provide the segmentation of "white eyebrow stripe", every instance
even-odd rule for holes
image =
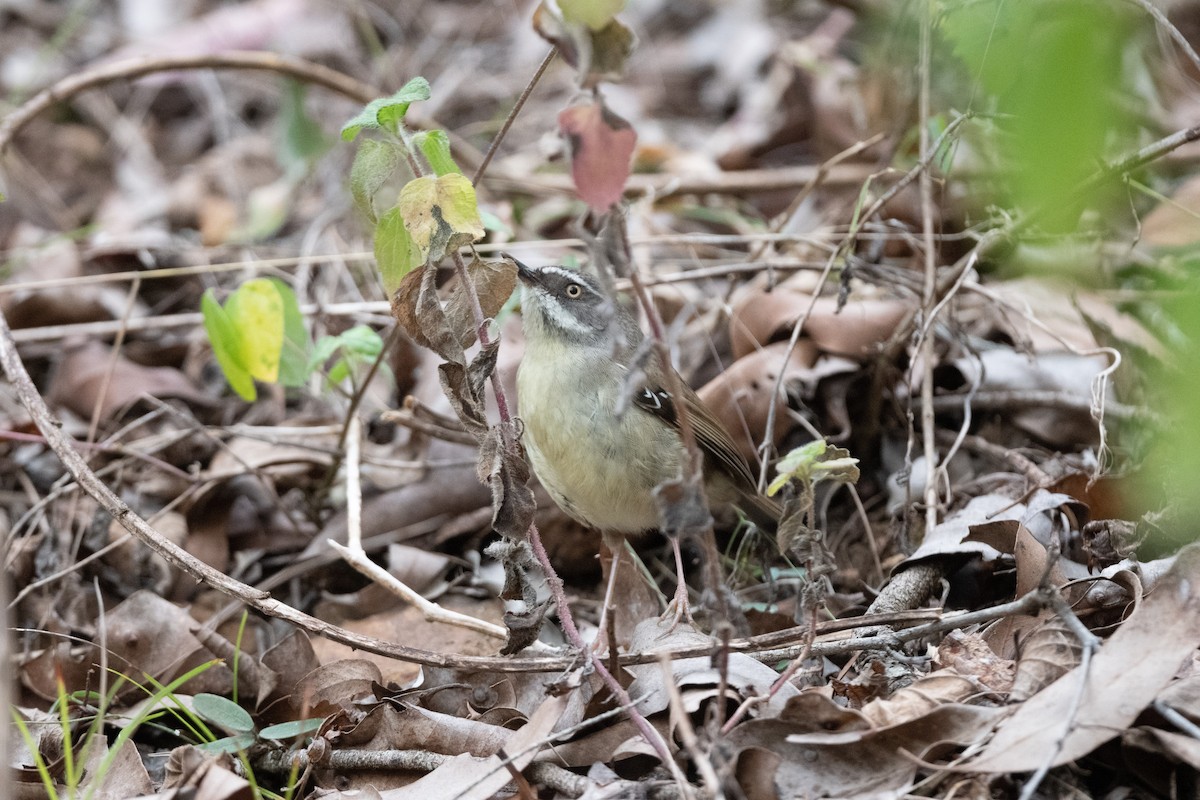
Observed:
[[[580,274],[578,272],[561,267],[555,266],[546,266],[541,268],[543,272],[553,273],[569,280],[575,280],[580,278]]]

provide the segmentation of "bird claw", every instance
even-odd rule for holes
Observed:
[[[682,621],[686,621],[690,625],[694,620],[688,598],[688,591],[685,583],[680,582],[677,586],[675,593],[666,610],[659,619],[665,622],[669,617],[672,621],[667,633],[673,633]]]

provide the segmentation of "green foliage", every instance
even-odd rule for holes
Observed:
[[[307,366],[310,373],[321,367],[336,356],[337,360],[330,366],[327,378],[334,383],[338,383],[350,376],[357,367],[368,367],[378,359],[383,347],[383,342],[378,333],[368,326],[360,325],[347,330],[337,336],[324,336],[317,342],[312,356]]]
[[[397,207],[414,242],[429,263],[440,261],[448,252],[470,243],[485,234],[480,218],[474,187],[466,177],[456,172],[436,177],[425,176],[409,181],[401,191]]]
[[[413,138],[414,143],[420,150],[437,176],[444,176],[452,173],[463,174],[461,170],[451,156],[449,137],[444,130],[437,129],[416,134]]]
[[[1080,0],[1058,0],[1052,3],[1009,3],[998,0],[942,2],[940,33],[977,82],[970,89],[983,88],[998,113],[1000,137],[995,141],[1006,168],[1007,202],[1016,208],[1039,213],[1038,226],[1052,233],[1067,233],[1076,229],[1084,201],[1094,206],[1105,199],[1104,195],[1073,200],[1072,193],[1097,170],[1109,148],[1130,140],[1131,122],[1116,106],[1122,83],[1127,81],[1122,53],[1132,42],[1130,16],[1124,9]]]
[[[823,439],[818,439],[792,450],[780,459],[776,467],[778,475],[767,489],[767,494],[773,496],[791,481],[797,481],[806,486],[810,487],[824,480],[832,480],[843,483],[856,483],[859,477],[858,459],[850,457],[845,449],[831,446]]]
[[[252,401],[256,398],[255,380],[287,386],[300,386],[315,372],[334,359],[327,376],[334,385],[353,375],[356,369],[370,366],[382,353],[383,341],[377,332],[365,325],[354,327],[336,336],[324,336],[311,347],[299,305],[292,290],[277,279],[254,279],[240,286],[221,307],[210,289],[201,299],[205,327],[216,358],[230,384],[243,400]]]
[[[197,716],[227,732],[229,736],[199,745],[200,750],[216,753],[232,753],[246,750],[255,742],[254,723],[249,713],[231,700],[214,694],[202,693],[192,697],[192,707]]]
[[[416,267],[425,262],[421,251],[409,233],[400,207],[391,207],[379,219],[375,232],[374,252],[386,292],[390,296],[396,291],[404,277]]]
[[[254,380],[291,386],[301,385],[307,375],[308,341],[301,314],[294,293],[278,279],[252,279],[234,291],[222,308],[210,289],[201,299],[205,329],[217,360],[232,388],[245,400],[252,401],[256,398]]]
[[[290,739],[316,731],[323,721],[323,717],[291,721],[274,725],[257,732],[252,718],[248,712],[232,700],[221,696],[207,693],[199,693],[192,698],[192,708],[197,716],[228,733],[226,737],[218,739],[214,738],[199,745],[199,749],[211,753],[232,753],[243,752],[256,743],[265,739],[275,741]]]
[[[1196,411],[1196,398],[1200,396],[1200,280],[1197,260],[1192,260],[1190,273],[1184,285],[1169,294],[1155,321],[1161,335],[1170,345],[1160,364],[1159,373],[1149,382],[1162,392],[1166,417],[1176,423],[1159,433],[1139,478],[1140,486],[1135,495],[1143,506],[1150,509],[1163,505],[1169,509],[1161,521],[1147,526],[1151,534],[1139,549],[1139,557],[1146,560],[1167,556],[1197,538],[1193,521],[1200,516],[1200,497],[1194,490],[1196,479],[1200,474],[1200,419]]]
[[[324,721],[324,718],[311,718],[307,719],[291,721],[268,726],[259,731],[259,738],[274,741],[281,741],[316,732]]]
[[[128,679],[122,674],[103,698],[88,692],[87,697],[99,697],[100,704],[86,731],[80,736],[73,734],[69,710],[72,705],[72,695],[68,695],[61,677],[57,683],[58,700],[55,704],[59,714],[64,746],[63,759],[63,773],[67,797],[92,800],[103,784],[121,750],[140,728],[161,713],[161,706],[180,687],[221,662],[215,659],[199,665],[164,686],[159,685],[154,692],[146,691],[150,696],[147,702],[138,705],[137,710],[111,742],[98,767],[85,775],[75,759],[76,753],[87,753],[102,733],[107,715],[107,710],[120,688]],[[35,766],[48,796],[54,800],[60,797],[59,787],[25,722],[14,707],[10,707],[10,713],[35,761]]]
[[[294,179],[307,172],[313,163],[330,148],[331,144],[319,125],[306,111],[304,103],[306,95],[306,85],[294,80],[287,80],[285,84],[281,112],[283,127],[278,154],[279,160],[288,176]]]
[[[376,195],[396,170],[401,160],[402,154],[393,143],[369,139],[365,139],[360,144],[351,168],[350,177],[350,190],[357,208],[373,222],[377,221],[374,201]]]
[[[375,224],[374,251],[386,293],[393,296],[405,277],[422,265],[437,263],[449,253],[485,235],[485,229],[474,189],[453,158],[447,133],[438,129],[410,135],[402,122],[410,103],[429,98],[429,84],[421,77],[410,81],[392,97],[374,100],[343,127],[343,139],[352,141],[362,129],[375,129],[386,134],[382,139],[365,139],[360,145],[350,172],[350,190],[357,207]],[[411,168],[396,201],[381,212],[376,207],[377,196],[401,170],[402,163]],[[434,175],[412,174],[422,172],[422,158]]]
[[[564,19],[570,22],[577,22],[585,24],[594,31],[598,31],[606,27],[617,13],[623,10],[626,4],[625,0],[559,0],[558,5]]]
[[[431,90],[427,80],[422,77],[415,77],[406,83],[399,91],[387,98],[378,98],[372,101],[342,127],[341,136],[344,141],[353,141],[362,129],[381,129],[397,133],[412,102],[429,99]]]

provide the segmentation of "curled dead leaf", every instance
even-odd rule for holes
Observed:
[[[786,341],[774,343],[738,359],[723,372],[699,390],[700,398],[732,435],[742,454],[752,464],[757,463],[757,446],[764,436],[772,405],[775,409],[774,431],[770,439],[773,444],[779,444],[792,426],[785,413],[786,396],[772,396],[779,372],[783,370],[783,385],[785,393],[790,382],[804,377],[801,373],[816,364],[817,348],[810,342],[800,342],[789,355]]]
[[[755,349],[780,339],[788,338],[795,324],[812,304],[812,309],[804,323],[804,334],[812,339],[820,351],[862,360],[870,357],[879,345],[891,338],[910,311],[909,305],[899,299],[853,296],[839,309],[837,297],[819,296],[814,303],[810,291],[785,283],[770,292],[760,290],[747,293],[735,305],[730,325],[732,347],[736,357],[740,358]]]

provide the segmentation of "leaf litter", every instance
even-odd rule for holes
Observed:
[[[1022,241],[1006,258],[981,250],[968,271],[948,272],[1002,216],[978,202],[997,162],[987,120],[966,127],[938,168],[938,258],[954,284],[935,318],[922,289],[919,199],[911,187],[882,196],[916,160],[911,66],[868,35],[879,19],[819,4],[787,13],[744,1],[719,11],[543,3],[532,21],[499,8],[422,3],[400,14],[275,0],[173,11],[153,24],[104,5],[77,29],[57,6],[10,8],[0,38],[6,96],[21,97],[134,52],[224,55],[253,45],[385,84],[371,58],[417,59],[430,82],[353,124],[366,137],[403,119],[451,133],[426,139],[437,174],[395,189],[379,175],[405,166],[386,148],[281,141],[286,92],[317,125],[291,128],[331,141],[367,102],[309,85],[297,93],[266,73],[168,71],[65,100],[62,113],[35,116],[4,151],[0,241],[8,263],[0,306],[56,422],[128,506],[195,559],[322,621],[307,630],[252,612],[134,539],[84,494],[45,445],[36,413],[1,390],[3,508],[14,723],[5,797],[44,797],[44,783],[97,797],[167,796],[176,787],[223,799],[300,784],[304,796],[457,797],[743,796],[747,798],[953,796],[960,786],[983,796],[1054,795],[1039,771],[1081,797],[1135,791],[1170,797],[1200,769],[1196,548],[1163,545],[1174,497],[1133,478],[1163,428],[1161,380],[1182,340],[1155,295],[1176,290],[1195,243],[1193,149],[1180,148],[1179,182],[1135,193],[1137,220],[1095,225],[1067,248]],[[526,534],[534,514],[585,637],[597,636],[596,540],[533,488],[520,451],[519,409],[499,410],[495,385],[515,397],[514,270],[490,246],[503,246],[530,263],[565,263],[581,253],[555,239],[584,239],[590,259],[618,263],[596,219],[624,196],[627,245],[664,316],[682,368],[755,466],[819,439],[859,464],[854,487],[819,482],[799,489],[792,547],[726,520],[713,551],[684,542],[698,624],[659,625],[659,602],[674,591],[670,555],[653,534],[634,543],[639,565],[618,591],[617,654],[598,652],[670,752],[670,766],[565,637]],[[306,374],[286,389],[272,382],[274,327],[250,348],[253,403],[229,393],[197,313],[208,290],[221,300],[269,275],[295,291],[312,336],[403,329],[385,368]],[[425,619],[333,558],[328,542],[353,536],[398,579],[447,608],[509,626],[508,645]],[[496,126],[533,70],[534,29],[560,51],[476,188],[452,166],[477,166]],[[239,757],[199,749],[217,737],[195,696],[229,698],[251,715],[253,744]],[[1172,54],[1141,65],[1158,75],[1159,123],[1190,119]],[[364,421],[361,522],[346,510],[346,419]],[[935,384],[930,420],[946,471],[927,473],[921,442],[925,376]],[[339,630],[423,654],[407,663],[347,647]],[[259,735],[270,726],[318,718],[320,729],[282,742]],[[629,168],[664,178],[661,194],[630,190]],[[849,162],[814,167],[884,131],[888,147],[861,147]],[[402,208],[389,239],[370,236],[398,195]],[[496,219],[511,227],[451,264]],[[940,515],[927,530],[920,505],[932,484]],[[815,169],[798,182],[770,183],[804,165]],[[858,212],[878,198],[885,215],[860,221]],[[1170,18],[1185,31],[1196,13],[1181,7]],[[716,593],[736,599],[725,619]]]

